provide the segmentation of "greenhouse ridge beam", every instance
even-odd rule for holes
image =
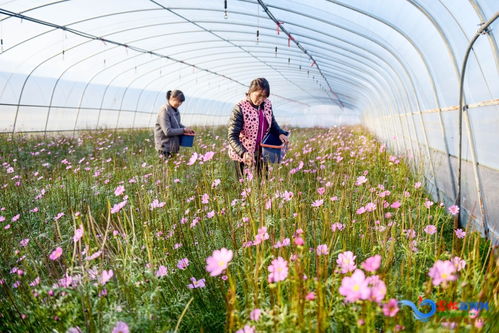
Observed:
[[[212,31],[212,30],[206,28],[200,25],[200,24],[189,19],[167,7],[166,7],[154,0],[148,0],[151,2],[165,10],[177,16],[201,29],[206,32],[207,32],[220,39],[241,50],[257,60],[257,61],[261,62],[270,68],[278,73],[286,80],[292,84],[305,93],[310,94],[303,89],[294,82],[290,80],[278,70],[264,61],[260,59],[253,54],[242,47]]]
[[[156,8],[152,9],[144,9],[138,10],[126,11],[98,16],[77,21],[66,24],[66,27],[76,24],[86,22],[97,19],[124,14],[129,14],[139,12],[143,12],[156,11],[163,10],[160,8]],[[28,41],[46,34],[52,31],[58,29],[53,29],[53,30],[46,32],[41,33],[24,41],[22,41],[12,46],[4,51],[5,52],[22,44]],[[347,52],[352,52],[358,56],[366,60],[370,59],[353,51],[342,47],[338,45],[335,45],[335,48],[339,48],[344,50]],[[366,49],[361,49],[364,51],[376,57],[390,67],[390,64],[385,61],[374,53],[373,53]],[[245,12],[234,11],[230,13],[236,13],[241,15],[245,15],[253,17],[257,17],[255,15]],[[210,11],[221,12],[221,10],[211,9],[204,9]],[[327,42],[323,40],[312,38],[314,40],[322,42],[327,44]],[[296,32],[295,36],[301,36],[307,38],[311,38],[297,33]],[[353,46],[356,46],[343,39],[342,41]],[[192,10],[192,8],[173,8],[178,9]],[[310,43],[303,42],[303,40],[301,44],[310,44]],[[301,26],[293,22],[292,25]],[[120,30],[123,31],[132,30],[130,29]],[[256,25],[246,24],[249,26],[254,26]],[[266,29],[268,28],[262,27],[259,29]],[[265,43],[264,41],[260,41],[260,43]],[[335,52],[333,49],[331,52]]]
[[[266,5],[264,4],[262,0],[257,0],[260,5],[264,10],[271,20],[280,27],[280,28],[288,37],[291,40],[296,44],[298,48],[310,58],[312,62],[317,68],[320,74],[323,78],[328,86],[331,93],[336,96],[338,102],[342,111],[344,106],[340,98],[334,91],[331,86],[329,82],[321,70],[318,63],[314,59],[302,45],[294,39],[288,31],[284,28],[270,11]],[[332,99],[334,103],[334,101],[336,100]]]
[[[45,4],[38,6],[30,8],[19,13],[23,14],[34,10],[35,10],[53,5],[59,4],[61,3],[71,1],[69,0],[60,0],[54,2]],[[10,18],[12,18],[12,16],[8,16],[0,20],[0,23]]]
[[[165,58],[184,65],[193,67],[193,68],[204,71],[208,73],[223,77],[236,83],[243,86],[247,85],[222,74],[202,68],[193,64],[188,63],[184,61],[176,59],[170,56],[159,54],[156,52],[135,47],[123,43],[112,41],[112,40],[90,34],[65,26],[55,24],[26,16],[21,14],[8,11],[0,8],[0,13],[6,15],[10,15],[10,17],[15,17],[54,28],[54,30],[62,30],[70,32],[80,36],[94,40],[98,40],[136,51],[140,53],[154,55],[161,58]],[[272,95],[291,102],[308,106],[310,105],[297,100],[275,94]],[[88,20],[77,21],[71,24],[84,22]],[[115,15],[115,13],[106,15],[101,17],[106,17],[111,15]],[[149,9],[147,10],[139,10],[142,11],[149,11],[154,9]],[[5,53],[13,47],[5,50]],[[131,30],[129,28],[121,31]],[[133,13],[137,11],[129,11]],[[123,13],[129,13],[128,11]]]

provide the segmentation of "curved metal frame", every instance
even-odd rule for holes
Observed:
[[[494,16],[488,20],[485,24],[483,24],[473,37],[468,46],[464,56],[460,79],[459,84],[459,143],[458,166],[458,193],[456,198],[456,202],[459,207],[461,207],[461,181],[462,175],[461,171],[462,165],[462,130],[463,114],[465,110],[463,106],[464,100],[464,79],[466,71],[467,63],[471,50],[475,42],[478,38],[499,16],[499,12],[496,12]],[[483,226],[485,235],[488,239],[489,231],[486,218],[487,217],[483,216]],[[456,229],[460,221],[461,213],[461,209],[460,209],[454,222],[454,226]],[[479,202],[482,204],[484,202]]]

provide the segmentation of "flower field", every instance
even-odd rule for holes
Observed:
[[[76,137],[0,137],[0,270],[0,332],[221,332],[368,331],[372,332],[498,331],[499,261],[490,242],[468,228],[454,229],[454,217],[460,208],[431,201],[421,177],[413,174],[402,156],[394,156],[360,128],[294,129],[290,148],[282,164],[272,166],[264,180],[250,173],[238,181],[233,163],[228,159],[224,128],[198,128],[194,148],[183,148],[178,156],[163,164],[154,151],[151,131],[88,132]]]

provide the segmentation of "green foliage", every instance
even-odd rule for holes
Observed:
[[[450,301],[489,301],[490,311],[480,316],[491,329],[495,323],[488,319],[497,313],[497,264],[489,242],[470,230],[464,239],[455,237],[452,218],[438,202],[428,208],[423,205],[430,198],[423,187],[414,186],[418,180],[402,157],[390,156],[370,135],[356,128],[298,129],[293,131],[291,148],[282,164],[273,166],[267,177],[238,180],[226,150],[224,128],[199,128],[194,148],[186,149],[167,163],[161,162],[154,150],[150,131],[96,132],[83,133],[77,138],[1,137],[0,213],[5,219],[0,225],[0,332],[65,332],[73,326],[88,332],[111,331],[118,321],[126,322],[132,332],[154,332],[181,331],[235,331],[249,324],[259,331],[295,332],[300,331],[395,331],[403,326],[409,331],[442,329],[442,322],[453,322],[463,331],[471,330],[478,320],[470,320],[465,312],[453,311],[454,317],[435,316],[427,323],[416,321],[408,308],[401,308],[395,317],[384,316],[381,306],[391,299],[417,301],[418,297]],[[375,272],[386,285],[386,294],[380,304],[367,300],[348,303],[338,291],[344,278],[336,262],[339,253],[353,251],[358,269],[364,260],[376,254],[382,257],[381,267]],[[467,266],[458,273],[458,280],[434,287],[427,273],[437,260],[449,260],[456,256],[465,260]],[[233,250],[234,256],[225,275],[212,277],[205,269],[207,257],[222,247]],[[289,272],[285,281],[268,283],[269,265],[279,256],[287,260]],[[202,157],[189,163],[193,151],[203,155],[210,151],[216,152],[212,160],[203,161]],[[205,280],[206,288],[188,289],[192,277]],[[264,226],[269,237],[256,245],[251,243]],[[259,321],[250,321],[250,312],[257,307],[263,311]],[[318,256],[315,251],[320,244],[328,245],[328,256]],[[58,246],[64,250],[62,256],[54,261],[48,257]],[[113,276],[106,283],[101,280],[103,270],[113,270]],[[304,246],[294,244],[299,229],[303,230]],[[361,213],[357,210],[369,203],[375,203],[376,209]],[[185,270],[177,268],[178,261],[187,257],[190,263]],[[429,223],[438,229],[432,236],[423,231]],[[73,238],[78,227],[84,230],[82,238],[75,242]],[[156,276],[161,265],[168,268],[166,276]],[[125,186],[124,194],[114,194],[117,186]],[[345,225],[343,230],[331,230],[334,223]],[[366,176],[366,183],[356,184],[359,176]],[[122,209],[113,213],[117,204],[125,201]],[[163,207],[150,207],[155,200]],[[208,202],[203,204],[203,195],[208,195]],[[305,298],[312,291],[315,299]],[[400,208],[389,207],[399,201]],[[286,240],[290,244],[274,246]],[[293,193],[286,200],[284,192]]]

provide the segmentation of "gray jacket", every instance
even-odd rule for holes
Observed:
[[[185,126],[181,124],[179,111],[167,104],[164,104],[161,108],[157,118],[154,131],[155,145],[156,150],[159,151],[175,153],[179,151],[179,147],[180,135],[183,134]]]

